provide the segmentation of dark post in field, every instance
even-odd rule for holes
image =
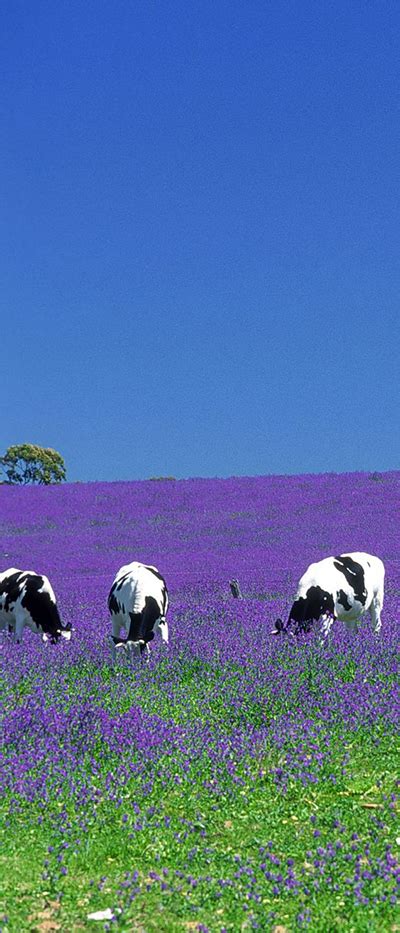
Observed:
[[[231,591],[232,594],[234,598],[239,598],[241,600],[242,596],[238,580],[234,579],[232,579],[229,583]]]

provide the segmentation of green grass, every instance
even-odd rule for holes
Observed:
[[[44,806],[19,800],[13,810],[6,794],[0,802],[0,932],[104,930],[104,924],[87,921],[87,914],[110,907],[121,910],[113,927],[123,931],[179,933],[204,925],[210,932],[251,930],[253,921],[263,931],[300,929],[299,913],[309,908],[312,921],[303,925],[314,933],[334,931],[390,933],[400,927],[389,899],[381,900],[387,884],[375,874],[364,886],[370,903],[360,906],[345,894],[357,851],[367,869],[383,858],[387,844],[395,850],[400,831],[391,795],[396,789],[398,751],[382,724],[369,731],[345,732],[342,722],[330,736],[330,752],[318,771],[318,782],[303,787],[299,780],[290,779],[284,791],[279,789],[271,771],[283,764],[286,751],[273,745],[236,765],[235,779],[222,764],[216,771],[204,749],[196,760],[172,762],[168,756],[148,765],[148,772],[122,783],[112,803],[105,789],[108,771],[118,774],[122,756],[105,755],[100,743],[95,746],[96,774],[90,775],[90,761],[82,760],[80,776],[66,774],[65,787]],[[170,694],[165,688],[169,673],[163,665],[135,680],[135,690],[118,691],[118,673],[107,665],[99,670],[85,661],[63,674],[66,702],[72,702],[79,689],[111,712],[122,713],[134,703],[182,726],[198,718],[232,729],[238,716],[236,707],[228,708],[224,697],[233,696],[238,672],[234,667],[222,673],[228,691],[221,689],[222,670],[187,657],[181,664]],[[287,859],[292,859],[295,872],[309,888],[309,895],[277,891],[262,869],[268,842],[285,875]],[[271,721],[294,705],[296,682],[290,696],[267,697],[241,710],[240,715],[255,726],[267,712]],[[322,878],[320,888],[316,890],[318,848],[329,844],[343,846],[326,870],[332,875],[330,885]],[[17,708],[33,690],[35,673],[20,680],[7,700]],[[349,684],[356,674],[351,664],[339,666],[334,676]],[[80,782],[96,788],[95,801],[87,803],[79,798]],[[303,676],[311,693],[319,671],[305,665]],[[120,887],[127,873],[138,872],[136,882],[124,890]],[[48,684],[48,696],[55,694],[57,684]],[[77,787],[71,791],[70,778],[77,779]]]
[[[350,835],[356,831],[362,843],[369,842],[373,858],[382,855],[386,843],[395,844],[396,824],[387,799],[395,785],[396,754],[392,741],[383,739],[377,750],[365,734],[349,736],[348,751],[349,756],[348,776],[338,778],[337,786],[325,781],[304,789],[297,783],[291,783],[286,793],[278,793],[268,772],[271,762],[267,757],[243,767],[243,784],[234,789],[227,774],[215,794],[202,786],[207,761],[195,764],[179,786],[156,784],[148,797],[134,781],[124,787],[121,807],[112,809],[100,792],[97,806],[88,815],[89,825],[87,833],[79,833],[77,821],[87,816],[84,806],[79,808],[72,796],[53,802],[46,811],[26,803],[9,819],[7,798],[2,800],[3,821],[0,860],[2,884],[1,911],[9,917],[2,931],[102,929],[104,925],[87,922],[87,913],[110,906],[121,906],[119,930],[185,931],[204,923],[210,931],[252,929],[245,916],[252,912],[265,931],[279,925],[295,930],[300,901],[289,894],[274,895],[259,866],[262,860],[258,850],[271,839],[274,853],[283,860],[291,856],[311,880],[315,875],[312,858],[304,857],[307,849],[315,855],[318,845],[343,840],[348,852]],[[324,889],[307,902],[312,911],[311,930],[390,931],[395,923],[393,908],[388,902],[360,909],[343,896],[343,880],[349,868],[338,862],[333,880],[339,882],[339,894]],[[126,897],[117,893],[125,872],[138,870],[137,895],[129,907]],[[159,882],[148,875],[167,868],[171,889],[162,892]],[[57,855],[63,838],[69,843],[64,860],[69,874],[61,876]],[[65,807],[71,827],[61,834],[57,814]],[[132,813],[131,801],[135,800],[140,809],[138,816]],[[255,903],[248,897],[252,888],[261,899]],[[42,878],[46,857],[49,861],[48,878]],[[219,880],[234,881],[234,886],[220,887]],[[247,870],[252,870],[255,882],[249,887]],[[107,876],[102,891],[97,890],[101,876]],[[371,896],[379,892],[375,881],[371,883]],[[238,867],[244,869],[242,877],[234,880]],[[345,833],[334,827],[335,820],[345,827]],[[128,825],[122,823],[123,813],[129,812]],[[137,817],[142,828],[131,830]],[[188,877],[210,880],[199,880],[195,887]],[[48,845],[54,845],[54,853],[47,854]],[[377,816],[384,825],[375,829]],[[315,825],[322,835],[314,838]],[[274,919],[266,920],[270,911],[274,911]],[[175,877],[176,869],[184,874],[182,878]]]

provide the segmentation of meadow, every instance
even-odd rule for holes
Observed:
[[[244,931],[400,931],[396,902],[399,879],[400,829],[398,821],[398,624],[400,604],[400,473],[358,474],[66,485],[58,487],[0,487],[1,569],[12,566],[49,575],[64,620],[75,627],[71,642],[45,646],[27,631],[20,646],[0,636],[1,720],[0,777],[0,932],[110,930],[165,933]],[[270,634],[277,616],[287,617],[298,578],[313,559],[356,549],[380,555],[387,569],[381,636],[374,636],[367,618],[358,634],[349,635],[335,625],[330,646],[321,649],[314,631],[300,639],[276,638]],[[167,580],[170,597],[170,648],[166,656],[155,643],[150,663],[110,664],[107,594],[118,567],[134,559],[157,565]],[[233,599],[228,585],[232,577],[238,578],[244,599]],[[109,919],[87,920],[90,913],[109,910]]]

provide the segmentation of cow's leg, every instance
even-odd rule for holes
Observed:
[[[112,635],[117,638],[121,637],[120,636],[120,632],[123,624],[120,615],[112,615]]]
[[[133,656],[140,657],[141,651],[141,644],[143,641],[141,634],[142,620],[142,613],[138,612],[134,613],[130,611],[129,615],[130,619],[129,631],[128,632],[127,641],[128,655],[130,659]]]
[[[109,638],[111,649],[112,662],[115,664],[118,656],[126,655],[126,648],[125,643],[118,645],[116,645],[113,639],[120,639],[121,628],[124,626],[124,617],[119,613],[111,615],[112,629],[112,634]]]
[[[18,644],[22,641],[23,633],[25,622],[25,616],[24,612],[20,612],[16,611],[16,618],[14,634],[15,640]]]
[[[320,620],[321,625],[320,644],[324,646],[330,634],[331,628],[334,620],[333,616],[328,614],[324,614]]]
[[[112,636],[109,636],[109,640],[111,649],[111,655],[113,663],[116,663],[118,657],[126,657],[127,653],[129,657],[129,647],[125,641],[123,640],[116,644],[114,641]]]
[[[160,637],[162,646],[165,650],[168,646],[169,640],[169,633],[168,624],[165,617],[160,617],[156,622],[154,628],[154,634],[158,633]]]
[[[358,622],[357,620],[343,620],[344,622],[345,627],[348,633],[358,633],[359,629]]]
[[[130,612],[129,615],[130,619],[130,623],[128,635],[128,642],[137,642],[141,636],[142,616],[141,612],[136,613]]]
[[[380,596],[380,594],[376,594],[373,599],[370,606],[370,616],[373,629],[375,634],[379,634],[381,627],[381,616],[382,602]]]
[[[110,646],[111,648],[111,652],[112,662],[115,663],[116,659],[116,647],[111,637],[109,637]]]
[[[141,643],[140,646],[140,654],[141,658],[145,663],[149,663],[151,651],[150,647],[148,643]]]
[[[138,635],[140,646],[140,654],[147,663],[150,657],[150,653],[149,642],[153,640],[156,629],[157,622],[160,615],[160,609],[156,600],[153,597],[145,596],[145,605],[141,613],[140,628]]]
[[[129,641],[128,639],[127,645],[128,657],[131,658],[133,657],[140,658],[144,644],[142,641]]]

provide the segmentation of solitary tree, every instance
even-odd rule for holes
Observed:
[[[58,452],[50,448],[43,448],[37,445],[29,444],[21,444],[9,447],[4,456],[0,457],[0,465],[6,477],[5,482],[9,484],[46,484],[59,483],[66,479],[66,470],[64,460]]]

